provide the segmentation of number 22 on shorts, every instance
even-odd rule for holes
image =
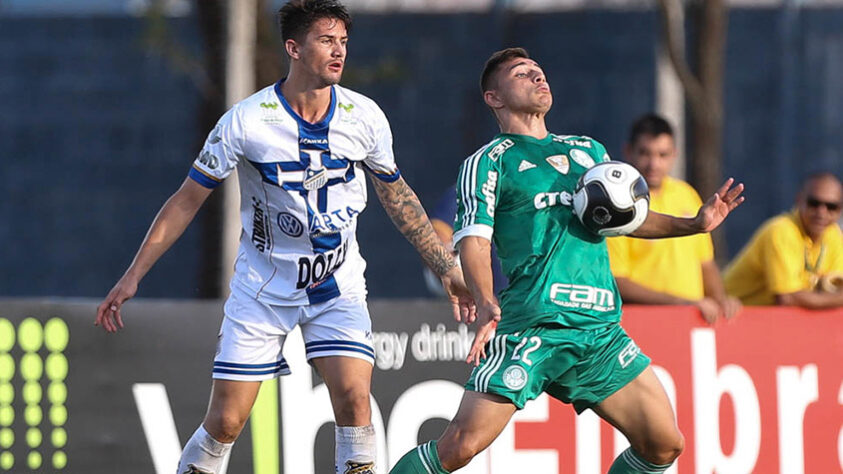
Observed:
[[[522,360],[526,365],[531,366],[533,361],[529,360],[529,355],[541,346],[541,339],[537,336],[533,336],[531,337],[523,337],[520,342],[515,348],[512,355],[511,360]],[[529,341],[530,346],[525,348],[521,354],[518,352],[528,344]]]

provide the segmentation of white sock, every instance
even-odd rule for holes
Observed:
[[[337,426],[335,430],[336,450],[336,462],[335,469],[337,474],[375,474],[374,465],[376,457],[376,440],[375,431],[372,425],[358,427],[349,427]]]
[[[231,449],[234,443],[222,443],[216,440],[200,425],[186,444],[183,451],[179,462],[177,474],[219,474],[223,471],[225,458],[227,454]]]

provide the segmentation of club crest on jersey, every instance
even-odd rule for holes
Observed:
[[[546,161],[555,169],[562,174],[568,174],[570,167],[570,163],[568,157],[564,155],[554,155],[546,158]]]
[[[578,164],[585,168],[590,168],[594,166],[595,162],[593,158],[586,152],[582,150],[576,149],[572,149],[569,153],[571,158]]]
[[[302,185],[306,190],[315,190],[324,186],[328,180],[327,170],[323,168],[316,169],[309,167],[305,171],[305,178]]]

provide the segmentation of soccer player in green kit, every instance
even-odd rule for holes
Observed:
[[[572,195],[579,177],[593,164],[609,160],[603,145],[588,137],[555,135],[547,131],[544,118],[553,101],[543,70],[522,48],[510,48],[494,53],[486,64],[481,79],[484,101],[493,111],[502,132],[463,163],[457,185],[459,203],[454,239],[459,251],[465,277],[477,305],[477,333],[467,360],[475,365],[457,413],[440,438],[412,449],[392,468],[392,474],[436,474],[453,472],[466,465],[475,455],[488,447],[504,428],[514,413],[543,392],[574,406],[579,414],[588,407],[623,433],[632,445],[613,462],[609,474],[664,472],[681,453],[684,443],[666,394],[644,355],[619,325],[622,304],[610,267],[604,238],[587,230],[572,212]],[[695,218],[680,218],[652,212],[632,236],[644,238],[675,237],[714,230],[742,200],[743,185],[732,186],[731,178],[701,207]],[[490,253],[492,239],[509,282],[499,304],[493,293]]]

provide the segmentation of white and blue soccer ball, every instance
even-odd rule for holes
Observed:
[[[647,217],[649,206],[649,189],[643,176],[632,166],[621,162],[610,161],[597,164],[586,171],[580,178],[573,197],[574,212],[585,227],[592,232],[606,237],[630,234],[640,227]]]

